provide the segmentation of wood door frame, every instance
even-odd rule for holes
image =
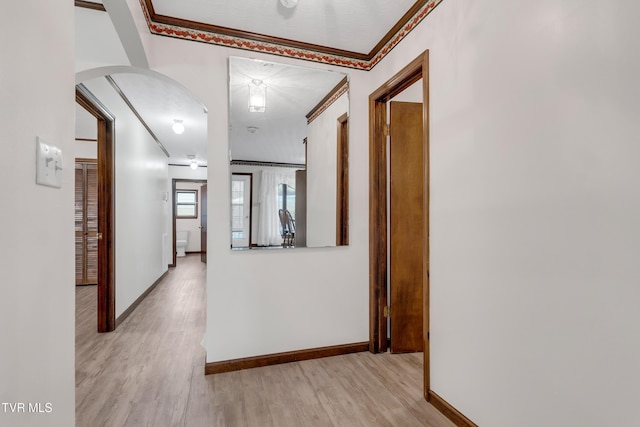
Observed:
[[[208,180],[204,179],[190,179],[172,178],[172,191],[171,195],[172,207],[172,264],[169,264],[168,267],[175,267],[177,262],[176,251],[176,225],[177,213],[175,197],[178,182],[191,183],[197,183],[206,184]]]
[[[207,243],[208,233],[208,185],[206,182],[200,186],[200,198],[201,202],[200,209],[200,236],[201,242],[200,246],[201,252],[201,262],[207,264],[207,255],[208,247]],[[203,209],[205,213],[203,215]]]
[[[98,204],[98,228],[103,237],[98,240],[98,274],[97,297],[97,329],[100,333],[113,331],[116,327],[115,304],[115,151],[115,117],[84,85],[80,84],[76,86],[76,102],[97,119]]]
[[[425,255],[423,261],[423,309],[424,367],[424,396],[428,400],[430,386],[429,319],[429,101],[429,52],[428,49],[376,90],[369,97],[369,164],[370,168],[369,185],[369,286],[370,292],[369,303],[370,323],[369,350],[374,353],[383,352],[387,350],[387,318],[383,315],[387,302],[387,232],[387,161],[386,146],[387,102],[422,78],[423,103],[424,173],[424,209],[425,213],[423,251]]]
[[[348,113],[345,113],[337,119],[337,164],[336,171],[337,171],[336,182],[336,246],[349,245],[348,232],[348,199],[349,201],[348,180],[349,132],[348,125],[349,122]]]

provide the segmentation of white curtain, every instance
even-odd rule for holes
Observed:
[[[259,216],[258,221],[257,244],[259,246],[281,245],[282,241],[282,237],[280,234],[280,222],[278,214],[278,186],[284,183],[295,188],[295,170],[284,172],[279,172],[267,170],[261,170],[261,177],[260,186],[258,194],[258,208]]]

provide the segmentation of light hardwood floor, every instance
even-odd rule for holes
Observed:
[[[178,259],[178,264],[114,333],[96,334],[95,303],[96,286],[76,287],[76,425],[80,427],[157,426],[209,426],[293,427],[302,426],[422,426],[445,427],[454,426],[422,398],[422,354],[399,355],[360,353],[214,375],[204,376],[205,353],[200,344],[205,332],[205,268],[197,254]]]

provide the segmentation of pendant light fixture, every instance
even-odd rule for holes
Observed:
[[[253,79],[249,84],[249,112],[265,112],[266,108],[266,86],[262,80],[257,79]]]
[[[292,8],[296,6],[298,1],[299,0],[280,0],[280,2],[284,7],[288,8]]]

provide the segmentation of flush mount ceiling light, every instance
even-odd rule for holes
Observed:
[[[247,129],[248,132],[252,134],[256,133],[259,129],[258,127],[254,126],[248,126]]]
[[[187,158],[190,159],[190,168],[194,170],[195,170],[198,168],[198,164],[195,155],[187,155]]]
[[[179,135],[183,133],[185,129],[183,123],[183,121],[178,119],[174,119],[174,122],[172,126],[172,129],[174,133]]]
[[[287,8],[292,8],[296,6],[298,1],[299,0],[280,0],[280,3]]]
[[[249,112],[264,112],[266,109],[266,86],[262,80],[257,79],[253,79],[249,85]]]

